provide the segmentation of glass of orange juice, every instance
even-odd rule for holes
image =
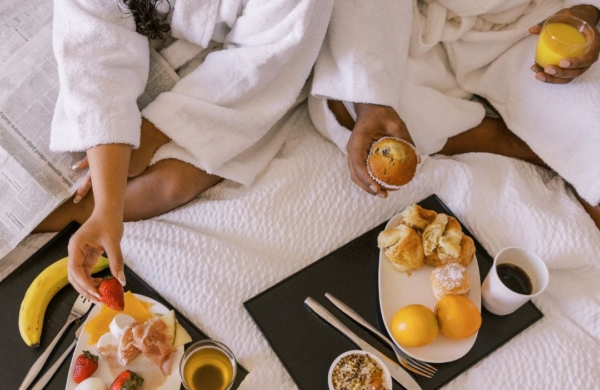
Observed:
[[[552,16],[545,21],[538,40],[535,58],[536,64],[542,68],[544,68],[549,65],[558,65],[561,60],[565,58],[571,58],[580,56],[589,46],[592,42],[594,38],[594,32],[587,22],[581,19],[572,16],[559,14]]]
[[[235,358],[231,350],[221,343],[213,340],[202,340],[191,345],[185,352],[182,358],[180,366],[180,372],[183,386],[188,390],[228,390],[232,388],[237,371],[237,366]]]

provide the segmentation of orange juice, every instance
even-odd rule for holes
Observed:
[[[583,53],[587,47],[586,37],[576,28],[566,23],[551,23],[544,25],[539,37],[535,58],[536,64],[542,68],[549,65],[558,65],[562,59],[572,57],[577,57]]]

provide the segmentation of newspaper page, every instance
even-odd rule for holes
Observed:
[[[52,49],[51,29],[48,25],[40,33],[18,52],[23,55],[23,59],[4,71],[0,77],[0,259],[7,253],[54,209],[70,196],[77,188],[76,183],[83,177],[84,172],[71,170],[72,165],[83,158],[83,153],[54,153],[49,150],[50,140],[50,130],[54,107],[58,96],[58,73]]]
[[[152,48],[150,52],[149,75],[147,84],[144,92],[137,100],[138,107],[142,110],[162,93],[171,90],[180,79],[178,75],[165,59],[159,53]]]
[[[0,0],[0,72],[9,65],[8,62],[20,48],[29,42],[45,27],[52,21],[53,13],[53,0]]]
[[[72,196],[85,172],[70,168],[84,157],[84,153],[57,153],[49,150],[51,123],[59,89],[57,65],[53,54],[51,26],[47,26],[33,39],[14,54],[19,60],[10,59],[11,66],[0,73],[0,260],[11,250],[48,215],[63,202]],[[180,78],[159,53],[151,50],[150,71],[146,90],[138,100],[138,105],[143,108],[163,92],[171,89]]]

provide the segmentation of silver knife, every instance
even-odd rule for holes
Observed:
[[[76,345],[78,339],[83,327],[82,323],[76,331],[74,340],[57,360],[36,383],[30,390],[43,390],[56,373]]]
[[[309,307],[312,311],[339,331],[348,338],[361,349],[374,355],[384,362],[384,363],[390,371],[392,378],[408,390],[421,390],[421,388],[417,382],[405,371],[400,366],[366,342],[354,333],[315,300],[309,297],[305,301],[305,305]]]

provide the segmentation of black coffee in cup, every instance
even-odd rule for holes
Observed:
[[[528,295],[532,294],[532,285],[530,277],[526,274],[524,270],[514,264],[508,263],[497,264],[497,273],[503,284],[511,290],[519,294]]]

